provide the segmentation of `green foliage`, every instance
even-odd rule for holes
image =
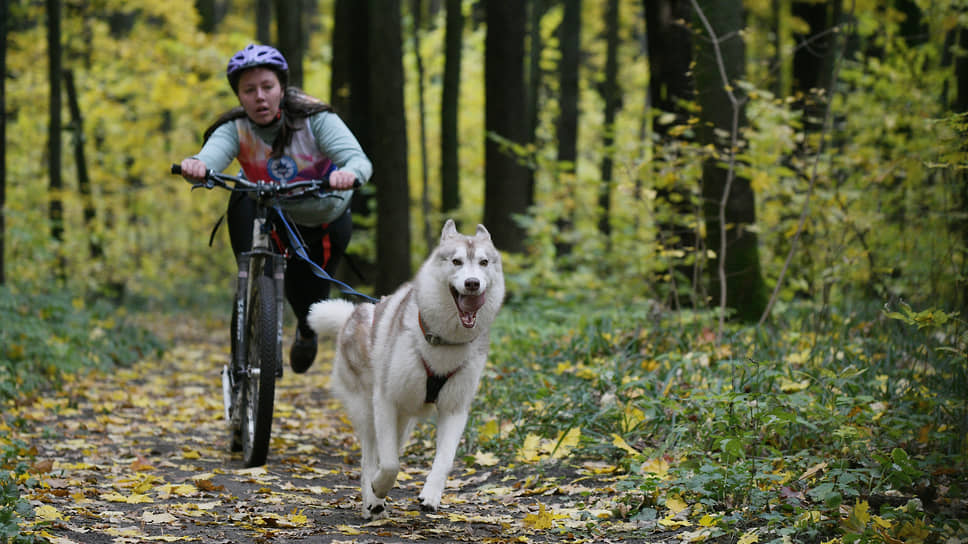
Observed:
[[[739,535],[749,526],[760,527],[760,542],[786,539],[826,540],[839,535],[847,541],[870,532],[900,539],[914,529],[941,536],[968,530],[958,519],[968,461],[965,381],[951,374],[965,369],[963,326],[949,319],[932,332],[906,327],[878,312],[860,308],[848,313],[830,313],[823,324],[814,320],[816,308],[808,306],[787,309],[782,326],[760,329],[731,327],[723,344],[715,343],[715,315],[664,312],[649,303],[629,298],[618,307],[608,305],[515,303],[502,313],[479,403],[482,421],[471,422],[471,450],[482,448],[527,462],[520,454],[530,434],[551,440],[567,429],[580,429],[581,440],[572,454],[580,459],[608,461],[622,470],[617,487],[624,495],[627,509],[617,514],[636,520],[656,519],[672,496],[692,506],[690,519],[711,516],[718,531]],[[938,337],[949,339],[961,352],[938,348]]]
[[[65,291],[54,293],[18,293],[7,287],[0,287],[0,320],[4,323],[0,336],[0,401],[28,395],[36,391],[57,386],[65,376],[92,368],[108,369],[114,366],[131,364],[161,347],[160,341],[143,328],[136,325],[124,309],[102,299],[89,301]]]
[[[29,502],[21,496],[20,485],[30,486],[34,483],[28,471],[28,463],[33,457],[30,449],[22,441],[16,440],[8,441],[0,437],[0,542],[7,544],[38,544],[50,541],[40,535],[22,532],[21,527],[25,520],[33,519],[34,511]],[[4,421],[0,420],[0,425],[5,425]]]

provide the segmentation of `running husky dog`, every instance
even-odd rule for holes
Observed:
[[[439,245],[422,265],[414,279],[377,303],[356,304],[338,299],[319,302],[312,306],[307,321],[320,336],[337,337],[330,387],[347,412],[361,446],[362,515],[366,519],[387,516],[385,498],[395,483],[400,467],[399,455],[406,444],[416,420],[437,410],[436,456],[419,498],[423,511],[437,511],[489,350],[489,330],[504,300],[504,283],[500,255],[484,225],[478,225],[474,237],[458,233],[452,220],[446,221]]]

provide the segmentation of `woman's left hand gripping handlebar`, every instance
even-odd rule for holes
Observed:
[[[181,163],[181,172],[182,176],[188,179],[196,181],[202,181],[206,178],[207,168],[204,162],[198,159],[192,158],[186,158]]]
[[[353,188],[356,181],[355,175],[351,172],[344,170],[336,170],[331,172],[329,178],[329,185],[331,189],[338,190],[345,190]]]

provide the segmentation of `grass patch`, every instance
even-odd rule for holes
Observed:
[[[968,434],[968,391],[965,323],[942,312],[885,312],[864,308],[819,314],[808,306],[786,310],[783,322],[769,328],[731,327],[718,342],[713,314],[664,312],[647,303],[583,311],[531,304],[506,308],[494,332],[491,358],[468,434],[470,450],[484,449],[520,463],[540,466],[562,461],[603,460],[624,475],[616,485],[622,496],[613,513],[646,526],[703,528],[706,538],[724,536],[781,542],[785,539],[812,541],[911,541],[965,536],[968,498],[965,441]]]
[[[63,291],[52,293],[33,293],[15,292],[9,287],[0,287],[0,321],[4,324],[0,332],[0,402],[30,395],[39,390],[58,387],[64,376],[92,368],[105,369],[133,364],[147,354],[161,350],[161,343],[149,332],[133,324],[126,309],[103,299],[90,299]]]

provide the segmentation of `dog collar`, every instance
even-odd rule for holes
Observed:
[[[423,319],[418,311],[418,323],[424,338],[429,344],[434,346],[443,345],[462,345],[470,342],[452,342],[447,340],[441,336],[428,332]]]

